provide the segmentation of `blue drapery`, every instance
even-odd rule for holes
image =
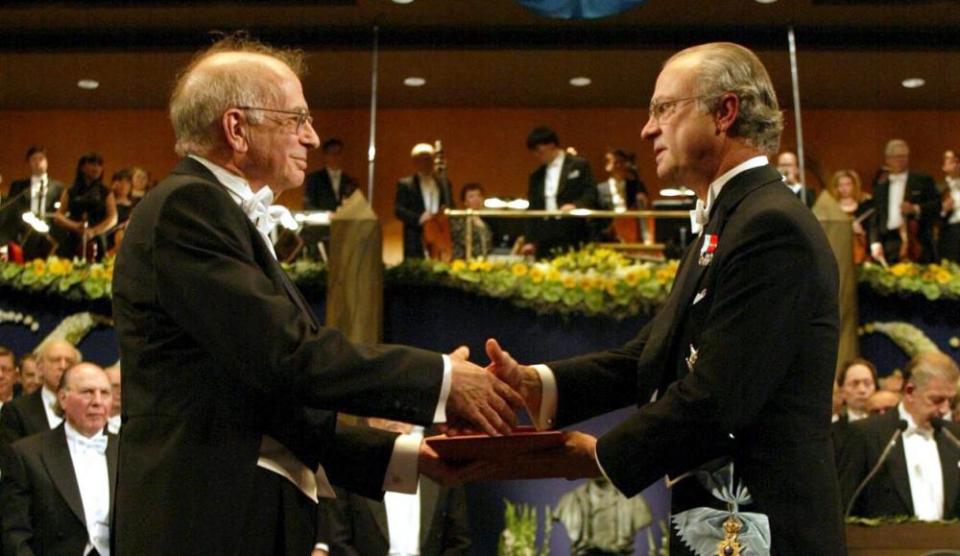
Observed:
[[[597,19],[621,13],[642,4],[646,0],[517,0],[519,4],[540,14],[548,17],[560,19]]]

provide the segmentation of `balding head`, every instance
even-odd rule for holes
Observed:
[[[35,350],[38,360],[38,367],[45,387],[52,392],[57,392],[63,373],[69,368],[82,360],[81,352],[71,343],[62,339],[47,340]]]
[[[60,411],[67,422],[76,430],[85,436],[93,436],[104,429],[111,403],[111,392],[110,383],[104,369],[92,363],[79,363],[69,368],[63,373],[57,397]]]

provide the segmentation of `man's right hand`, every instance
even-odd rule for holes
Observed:
[[[542,385],[539,373],[532,367],[525,365],[521,365],[506,351],[502,349],[496,339],[487,339],[486,346],[487,354],[490,360],[487,370],[491,372],[520,394],[524,401],[527,411],[534,417],[539,414],[542,396]]]
[[[515,409],[524,407],[524,400],[516,391],[494,374],[468,361],[469,351],[465,348],[460,348],[449,355],[452,366],[451,387],[447,402],[448,426],[460,428],[475,428],[494,436],[511,433],[516,423]]]
[[[428,211],[424,211],[421,215],[419,219],[420,226],[421,225],[422,225],[433,218],[434,214]]]

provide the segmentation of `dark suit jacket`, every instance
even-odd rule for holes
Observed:
[[[919,263],[931,263],[937,260],[934,246],[933,227],[940,217],[941,200],[934,181],[930,176],[910,171],[908,175],[903,200],[921,206],[921,212],[917,237],[922,247]],[[883,243],[888,262],[895,262],[898,258],[897,252],[900,247],[900,239],[897,231],[888,231],[889,180],[885,179],[874,185],[873,195],[876,211],[872,220],[872,225],[868,230],[870,243],[878,242]]]
[[[30,210],[31,202],[31,198],[29,193],[31,182],[30,177],[12,182],[6,202],[23,193],[18,202],[22,204],[25,208],[24,210]],[[55,204],[60,201],[64,187],[63,183],[57,180],[48,178],[46,202],[46,214],[51,215],[56,211]]]
[[[848,505],[857,487],[876,463],[897,428],[900,419],[899,412],[894,408],[883,414],[850,424],[840,462],[840,480],[844,507]],[[883,466],[858,497],[851,514],[866,517],[914,515],[914,510],[903,441],[899,439]],[[944,490],[944,519],[960,518],[960,473],[957,466],[960,461],[960,450],[949,441],[942,432],[935,432],[942,467]],[[960,435],[960,426],[949,422],[946,426],[956,435]]]
[[[565,426],[620,407],[637,403],[639,410],[597,440],[598,458],[609,479],[629,497],[666,475],[675,478],[716,458],[732,459],[736,474],[752,493],[753,503],[743,510],[769,515],[774,554],[844,555],[844,540],[833,450],[830,439],[831,395],[838,341],[838,275],[836,262],[819,224],[808,209],[786,188],[774,167],[766,166],[741,172],[723,187],[704,233],[720,237],[710,264],[703,266],[698,262],[703,236],[687,251],[668,299],[650,323],[632,341],[620,348],[552,363],[559,391],[558,426]],[[672,487],[673,511],[718,504],[693,478]],[[692,345],[698,351],[690,373],[688,365]],[[670,552],[686,553],[673,541]],[[655,391],[659,399],[648,403]]]
[[[399,180],[395,198],[395,216],[403,222],[403,241],[405,258],[424,258],[423,233],[423,228],[418,221],[425,210],[418,173]],[[451,184],[435,178],[441,196],[440,207],[453,207],[451,189]]]
[[[27,396],[22,396],[4,404],[0,410],[0,441],[10,444],[19,439],[34,434],[51,429],[43,406],[42,387]]]
[[[3,480],[0,484],[0,506],[2,513],[2,536],[4,553],[9,556],[80,555],[89,539],[80,491],[66,439],[64,424],[56,428],[19,440],[12,445],[13,455],[4,462]],[[112,504],[117,469],[118,441],[116,435],[108,434],[107,462]]]
[[[2,199],[0,214],[0,244],[13,240],[20,242],[24,242],[24,235],[27,229],[21,218],[22,214],[31,209],[30,184],[30,178],[13,181],[8,195]],[[46,214],[52,216],[56,210],[54,206],[60,199],[64,187],[62,183],[56,180],[50,179],[48,183],[48,190],[46,200]],[[51,226],[51,233],[59,242],[65,237],[56,226]]]
[[[591,226],[583,219],[532,219],[527,221],[526,234],[527,241],[536,244],[538,256],[547,256],[553,249],[563,249],[587,242],[591,239]],[[565,153],[561,169],[556,198],[556,203],[558,208],[566,204],[573,204],[580,208],[597,208],[598,196],[595,180],[588,160]],[[546,165],[542,165],[529,176],[528,192],[529,208],[533,210],[542,210],[546,208],[545,189]]]
[[[335,194],[330,176],[326,168],[311,173],[306,177],[304,187],[304,210],[316,210],[335,211],[342,203],[348,197],[359,187],[356,180],[345,173],[341,173],[341,180],[339,194]]]
[[[324,521],[329,533],[330,556],[386,556],[389,549],[389,536],[387,516],[384,503],[338,490],[336,499],[321,500],[318,520]],[[420,480],[421,515],[420,520],[420,556],[444,556],[467,555],[470,545],[470,538],[466,507],[465,493],[462,487],[445,488],[425,477]]]
[[[114,538],[119,556],[174,554],[239,554],[251,543],[242,519],[263,504],[265,516],[277,501],[255,496],[249,488],[257,472],[258,451],[262,435],[272,435],[312,470],[322,463],[332,481],[372,497],[379,497],[395,434],[335,428],[335,409],[429,425],[432,420],[442,381],[442,360],[438,354],[397,346],[353,346],[337,331],[321,327],[303,298],[286,276],[251,222],[203,164],[189,158],[182,160],[173,173],[139,203],[118,256],[114,276],[114,313],[124,373],[122,438]]]

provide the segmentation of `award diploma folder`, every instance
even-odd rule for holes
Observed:
[[[442,459],[452,462],[467,462],[484,460],[499,464],[495,475],[486,479],[518,479],[560,477],[565,476],[563,469],[556,468],[549,464],[556,458],[550,456],[552,449],[558,449],[564,445],[564,434],[559,431],[537,431],[533,426],[516,427],[511,435],[495,437],[484,434],[455,436],[451,437],[440,435],[427,438],[426,442]],[[542,453],[545,465],[536,465]],[[512,461],[521,465],[509,465]]]

